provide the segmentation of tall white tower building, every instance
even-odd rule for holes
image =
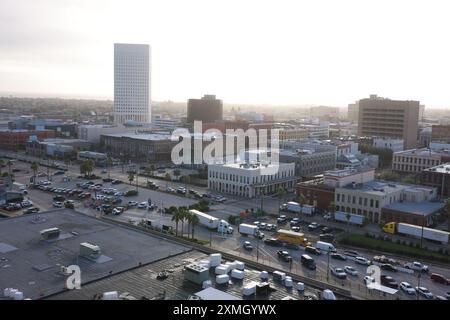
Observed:
[[[151,103],[150,80],[150,49],[149,45],[143,44],[124,44],[116,43],[114,46],[114,119],[116,123],[122,124],[130,120],[141,122],[151,122]]]

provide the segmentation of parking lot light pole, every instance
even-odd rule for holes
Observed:
[[[419,290],[420,285],[421,273],[419,270],[418,277],[418,288]],[[420,296],[418,290],[416,291],[417,300],[420,300]]]

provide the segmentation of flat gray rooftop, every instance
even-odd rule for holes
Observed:
[[[195,250],[184,253],[165,259],[97,281],[82,286],[80,290],[69,290],[47,298],[53,300],[90,300],[104,292],[117,291],[119,295],[126,292],[136,299],[186,300],[190,296],[202,290],[201,286],[184,279],[184,267],[193,262],[201,260],[206,260],[210,257],[206,254]],[[232,295],[238,298],[245,298],[242,294],[242,290],[245,285],[253,281],[260,282],[259,275],[259,271],[246,267],[244,280],[238,280],[231,278],[229,284],[216,284],[215,279],[214,268],[210,268],[209,278],[212,282],[212,286],[217,289]],[[317,298],[318,290],[307,286],[305,293],[300,293],[294,288],[289,289],[278,282],[274,282],[271,275],[269,278],[269,283],[273,290],[270,294],[266,295],[265,294],[245,299],[272,300],[280,300],[286,296],[290,296],[296,299],[303,300],[307,296],[315,295]],[[157,279],[157,274],[165,269],[168,273],[168,278],[161,280]]]
[[[425,216],[433,214],[443,209],[445,204],[442,202],[433,202],[425,201],[423,202],[397,202],[384,207],[385,209],[389,209],[407,213],[421,216]]]
[[[26,215],[13,218],[0,219],[0,290],[11,287],[24,292],[24,297],[34,299],[43,297],[64,290],[66,276],[60,273],[60,267],[75,264],[80,266],[82,283],[95,280],[113,274],[136,267],[140,264],[145,264],[191,250],[191,248],[108,222],[90,217],[72,210],[64,209],[47,211],[39,215]],[[102,255],[99,259],[95,261],[79,256],[79,247],[81,242],[87,242],[100,246]],[[52,240],[40,240],[40,230],[56,227],[60,229],[60,235],[58,239]]]

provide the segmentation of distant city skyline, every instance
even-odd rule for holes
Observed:
[[[439,107],[450,107],[450,92],[447,87],[450,70],[450,46],[446,40],[450,24],[447,18],[448,4],[444,1],[433,1],[433,5],[423,1],[358,1],[354,0],[285,1],[281,4],[275,1],[183,1],[179,0],[159,1],[88,1],[24,0],[20,1],[4,0],[1,5],[9,10],[0,10],[0,94],[5,95],[53,97],[113,99],[113,43],[146,43],[152,47],[152,97],[154,101],[185,101],[206,94],[214,94],[222,99],[225,104],[328,105],[344,107],[355,101],[373,94],[398,100],[418,100],[428,108]]]

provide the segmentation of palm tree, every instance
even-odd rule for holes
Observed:
[[[448,198],[445,202],[445,209],[447,213],[448,225],[448,229],[450,232],[450,198]]]
[[[179,207],[178,210],[179,210],[181,225],[182,223],[181,230],[181,237],[183,237],[184,233],[184,223],[187,217],[188,211],[186,207]]]
[[[113,163],[112,158],[110,155],[108,155],[106,160],[106,164],[108,168],[108,177],[110,180],[110,173],[111,167]]]
[[[135,175],[133,171],[129,171],[128,174],[128,178],[130,185],[131,185],[135,178]]]
[[[195,226],[197,226],[200,222],[200,221],[197,215],[192,215],[191,219],[192,233],[192,239],[194,239],[194,232]]]
[[[174,210],[173,215],[171,220],[174,221],[175,221],[176,227],[176,236],[178,236],[178,225],[181,219],[180,210],[179,212],[178,208],[174,208],[176,209]]]
[[[187,221],[188,226],[187,230],[188,228],[188,238],[189,238],[191,227],[191,223],[193,215],[189,212],[187,212],[185,216],[186,221]]]
[[[35,182],[36,178],[36,173],[39,167],[39,164],[35,161],[33,161],[30,167],[33,172],[33,183]]]
[[[277,195],[279,202],[278,200],[279,204],[278,207],[279,215],[281,214],[280,209],[281,205],[281,201],[284,197],[286,193],[285,189],[281,187],[280,186],[277,190]]]

